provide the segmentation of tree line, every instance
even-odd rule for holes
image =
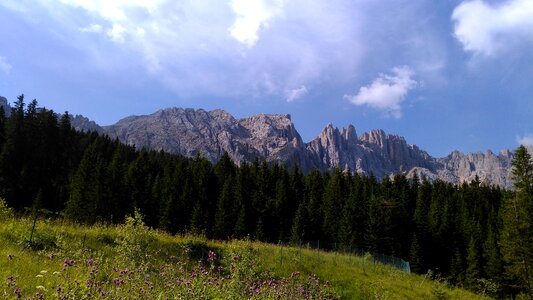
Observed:
[[[296,165],[287,168],[279,164],[256,160],[236,166],[226,153],[216,165],[199,156],[190,158],[158,151],[134,148],[93,132],[77,132],[71,126],[68,113],[59,115],[45,108],[38,108],[35,99],[26,106],[22,94],[15,103],[11,115],[7,118],[0,107],[0,196],[20,214],[31,208],[87,224],[98,222],[119,223],[136,208],[144,214],[146,225],[173,233],[195,232],[217,239],[240,238],[248,237],[267,242],[302,242],[318,240],[323,244],[336,242],[369,251],[395,256],[410,261],[412,270],[423,274],[429,270],[454,284],[491,292],[498,296],[521,293],[531,296],[531,283],[533,252],[533,165],[526,149],[521,146],[515,153],[514,168],[515,190],[511,191],[483,184],[478,180],[457,185],[438,180],[431,182],[424,178],[407,178],[401,174],[379,180],[372,176],[364,176],[336,169],[330,172],[312,171],[304,175]]]

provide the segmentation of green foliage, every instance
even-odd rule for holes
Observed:
[[[123,262],[132,262],[137,265],[144,263],[147,258],[146,254],[147,254],[149,247],[153,244],[154,240],[153,236],[143,222],[143,216],[138,209],[135,209],[133,216],[126,217],[125,224],[121,226],[120,232],[121,234],[116,242],[117,244],[116,248],[117,254],[121,257]]]
[[[31,249],[35,251],[48,250],[52,250],[57,247],[57,239],[55,234],[42,231],[38,231],[33,234],[32,240],[26,239],[22,240],[23,246]]]
[[[206,258],[208,254],[209,249],[208,247],[206,238],[201,236],[195,235],[197,236],[190,236],[183,242],[182,246],[182,250],[186,257],[192,260],[197,260]]]
[[[514,195],[504,198],[503,211],[503,227],[501,236],[502,252],[503,258],[506,263],[506,272],[508,276],[518,278],[518,282],[515,282],[517,288],[529,295],[530,298],[533,297],[533,283],[532,285],[533,268],[533,163],[530,155],[525,147],[521,146],[516,150],[513,162],[513,176],[516,189]]]
[[[435,293],[435,283],[428,278],[410,274],[357,257],[300,248],[281,247],[247,241],[213,242],[197,236],[171,236],[149,229],[142,224],[142,216],[135,212],[123,225],[115,226],[98,225],[89,227],[69,223],[37,220],[37,232],[46,232],[56,237],[59,247],[36,251],[19,246],[8,237],[14,232],[26,232],[31,219],[0,220],[0,276],[3,280],[0,290],[0,298],[16,299],[15,290],[19,289],[23,299],[43,297],[47,299],[65,298],[70,299],[150,299],[154,298],[187,299],[196,299],[202,295],[208,299],[335,299],[340,295],[344,299],[373,299],[379,294],[382,299],[430,299]],[[138,237],[132,237],[132,229],[140,230],[151,243],[145,247],[144,256],[138,261],[136,255],[125,260],[123,240],[128,239],[127,246],[139,244]],[[452,299],[477,299],[476,295],[460,290],[442,286],[442,291]],[[183,249],[191,247],[206,249],[208,254],[201,258],[189,256]],[[108,240],[122,241],[111,245]],[[280,265],[280,254],[284,260]]]
[[[0,219],[4,220],[8,220],[12,218],[13,218],[13,210],[7,205],[6,201],[2,198],[0,198]]]

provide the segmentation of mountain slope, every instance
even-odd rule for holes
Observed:
[[[158,150],[162,150],[191,157],[199,154],[215,164],[226,151],[238,165],[243,161],[250,162],[257,159],[280,163],[289,167],[296,164],[305,172],[317,169],[323,171],[338,168],[381,178],[401,172],[411,178],[415,175],[433,180],[439,179],[457,184],[474,180],[477,176],[482,183],[493,184],[508,188],[512,187],[511,173],[513,154],[508,150],[502,150],[498,155],[491,152],[463,153],[455,151],[445,157],[435,159],[415,145],[408,144],[403,137],[386,133],[382,130],[374,130],[358,135],[353,124],[339,130],[329,123],[316,138],[305,144],[291,120],[290,114],[260,114],[238,120],[224,110],[206,111],[202,109],[166,108],[149,115],[125,117],[113,125],[103,127],[81,115],[71,116],[71,123],[74,128],[81,131],[94,131],[115,138],[126,144]],[[4,97],[0,97],[0,104],[9,116],[11,108]]]
[[[304,171],[318,169],[323,171],[339,168],[365,174],[372,174],[379,178],[397,173],[403,173],[410,177],[416,174],[420,177],[424,176],[432,180],[439,178],[456,184],[474,179],[477,175],[481,182],[511,188],[512,182],[510,176],[512,153],[506,149],[497,155],[491,152],[465,154],[455,151],[443,158],[434,158],[416,146],[408,144],[403,137],[386,133],[382,130],[374,130],[358,135],[353,125],[340,129],[328,124],[316,138],[307,143],[303,141],[291,120],[290,115],[276,115],[260,114],[238,120],[223,110],[206,111],[202,109],[169,108],[160,110],[150,115],[126,117],[112,126],[98,127],[88,123],[73,124],[77,129],[86,129],[89,124],[93,130],[104,133],[127,144],[189,156],[202,155],[212,162],[216,162],[226,152],[238,164],[244,161],[250,162],[256,158],[291,166],[294,162]]]

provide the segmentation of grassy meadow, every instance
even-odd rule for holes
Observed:
[[[303,247],[288,247],[248,241],[209,241],[200,236],[188,235],[175,236],[146,228],[139,216],[128,218],[124,225],[112,226],[101,225],[83,226],[60,220],[39,219],[35,222],[30,218],[13,218],[5,215],[0,220],[0,298],[13,299],[288,299],[488,299],[488,297],[448,286],[444,280],[431,280],[430,275],[423,276],[407,273],[389,266],[374,264],[371,255],[356,256],[330,252],[324,252]]]

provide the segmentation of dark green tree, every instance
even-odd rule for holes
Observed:
[[[65,216],[70,219],[78,222],[89,223],[96,221],[97,216],[101,216],[101,190],[102,186],[100,181],[101,171],[101,158],[97,148],[97,143],[95,142],[87,149],[79,165],[70,185],[70,197],[66,205],[65,212]]]
[[[515,152],[512,171],[515,189],[514,195],[504,199],[503,208],[503,226],[501,238],[502,249],[501,249],[503,257],[506,263],[506,272],[509,277],[515,277],[519,278],[518,287],[533,299],[533,293],[531,281],[533,261],[533,194],[532,190],[533,184],[533,164],[531,160],[531,156],[524,146],[520,146]]]

